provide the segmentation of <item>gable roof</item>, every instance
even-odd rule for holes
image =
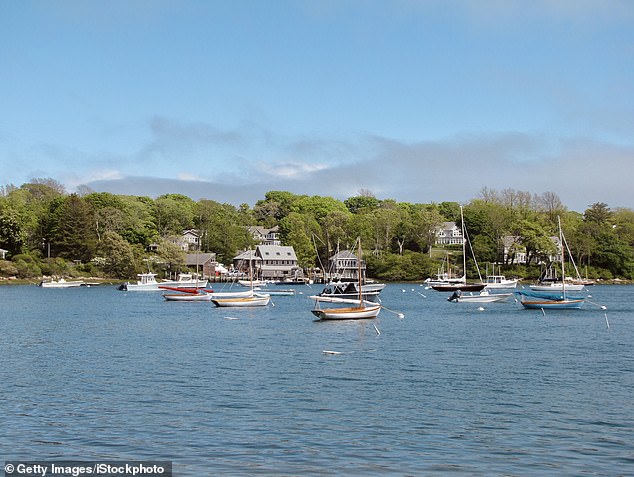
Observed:
[[[258,255],[264,259],[293,260],[297,261],[297,257],[294,250],[293,246],[269,245],[258,245],[257,250]]]

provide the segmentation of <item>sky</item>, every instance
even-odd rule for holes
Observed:
[[[417,203],[452,201],[467,203],[483,191],[512,189],[537,194],[553,191],[569,209],[581,212],[595,202],[634,209],[634,2],[629,0],[133,0],[0,0],[0,185],[21,185],[35,178],[54,178],[72,192],[83,189],[155,197],[171,192],[224,203],[253,205],[272,189],[344,199],[368,190],[378,198]]]

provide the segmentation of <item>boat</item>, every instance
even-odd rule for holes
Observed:
[[[255,279],[257,280],[237,280],[238,284],[242,285],[244,287],[258,287],[266,285],[268,282],[264,280],[259,280]]]
[[[199,279],[198,274],[186,273],[179,273],[176,280],[170,280],[159,282],[159,288],[166,287],[193,288],[206,288],[208,284],[208,279]]]
[[[535,291],[562,291],[566,289],[570,291],[580,291],[585,288],[585,284],[567,282],[569,281],[565,280],[564,281],[536,284],[538,285],[529,285],[529,288]]]
[[[493,265],[493,274],[489,275],[487,274],[485,279],[486,289],[512,289],[516,288],[519,281],[519,279],[508,279],[503,275],[499,274],[495,274],[495,265]]]
[[[189,302],[193,301],[197,302],[199,301],[208,302],[212,300],[212,295],[204,290],[199,290],[194,292],[182,291],[178,293],[165,293],[161,296],[167,301],[185,301]]]
[[[265,306],[269,304],[270,300],[270,295],[266,294],[255,293],[251,296],[241,297],[211,298],[211,301],[218,307],[248,307]]]
[[[232,292],[222,292],[208,291],[208,294],[213,298],[219,298],[217,299],[226,298],[244,298],[253,296],[254,291],[249,289],[249,290],[238,291]]]
[[[83,286],[85,285],[85,282],[81,280],[68,281],[63,278],[56,280],[52,279],[48,281],[43,281],[39,283],[39,286],[43,288],[67,288]]]
[[[566,279],[559,282],[554,282],[549,286],[545,290],[531,286],[529,292],[523,291],[516,292],[520,302],[525,308],[532,309],[578,309],[582,307],[585,301],[584,297],[571,297],[567,296],[567,290],[570,286],[566,284]],[[565,277],[565,250],[567,246],[561,225],[560,217],[558,215],[558,221],[559,235],[561,246],[561,260],[562,276]],[[556,283],[561,287],[551,286]],[[571,291],[579,291],[575,289]]]
[[[357,299],[349,303],[353,306],[344,307],[330,308],[323,309],[319,307],[323,300],[315,299],[315,307],[310,311],[321,320],[339,320],[362,319],[369,319],[376,318],[380,313],[382,306],[378,304],[363,299],[361,264],[361,248],[360,239],[358,239],[358,258],[357,262],[358,272]],[[349,299],[342,297],[338,299],[343,300],[347,303]],[[323,297],[333,299],[338,297]]]
[[[359,295],[359,290],[361,290],[361,294],[364,300],[374,302],[378,302],[380,292],[384,289],[386,285],[382,283],[367,283],[359,285],[359,283],[350,281],[343,281],[340,280],[327,283],[322,291],[316,297],[333,298],[347,298],[356,299]]]
[[[464,275],[459,277],[456,276],[451,273],[451,270],[448,252],[443,260],[443,264],[442,264],[434,278],[430,277],[424,280],[424,282],[428,288],[435,286],[439,286],[457,284],[466,284],[466,278]],[[448,271],[444,271],[444,266],[446,262]]]
[[[268,294],[272,296],[292,296],[296,294],[296,291],[293,289],[261,289],[257,291],[260,293]]]
[[[515,294],[519,296],[520,303],[527,309],[578,309],[583,306],[585,299],[582,298],[578,299],[572,299],[564,296],[564,297],[558,299],[540,298],[532,298],[521,292],[515,292]]]
[[[310,311],[321,320],[339,320],[362,319],[371,319],[377,317],[381,309],[381,304],[370,304],[371,302],[362,301],[359,305],[350,307],[335,308],[327,309],[316,308]]]
[[[467,295],[463,294],[461,290],[456,290],[451,296],[447,298],[448,301],[458,303],[482,303],[501,302],[505,301],[512,296],[512,293],[505,293],[491,294],[486,288],[478,294],[471,294]]]
[[[519,281],[519,279],[508,279],[503,275],[487,275],[485,281],[485,289],[509,289],[516,288]]]
[[[120,286],[119,289],[127,291],[154,291],[159,290],[159,283],[156,279],[156,274],[149,272],[145,273],[137,274],[138,279],[136,283],[128,282],[125,283]]]
[[[252,267],[250,261],[249,266],[249,279],[250,289],[243,292],[228,292],[212,294],[211,301],[218,307],[256,307],[269,305],[270,300],[270,294],[255,292]]]
[[[449,281],[442,283],[431,284],[431,288],[437,291],[445,292],[462,291],[481,291],[487,286],[482,281],[481,275],[480,277],[480,283],[466,283],[466,248],[467,238],[466,229],[464,224],[463,207],[460,207],[461,215],[461,222],[463,239],[462,240],[463,262],[463,276],[455,281]],[[480,272],[474,255],[474,259],[478,272],[479,276]]]

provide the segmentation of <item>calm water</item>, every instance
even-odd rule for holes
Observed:
[[[541,312],[524,310],[517,303],[473,305],[447,303],[445,295],[416,285],[392,284],[382,292],[383,305],[405,314],[404,320],[385,310],[375,321],[314,322],[308,295],[319,288],[300,287],[296,297],[273,297],[275,306],[265,309],[221,310],[208,303],[165,303],[157,292],[124,293],[110,286],[60,290],[23,286],[0,287],[0,404],[0,456],[6,459],[77,460],[173,459],[176,476],[245,475],[634,475],[634,286],[593,287],[592,301],[609,306],[607,313],[592,305],[583,310]],[[342,352],[334,356],[323,350]]]

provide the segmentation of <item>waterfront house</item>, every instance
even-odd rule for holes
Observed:
[[[279,227],[267,228],[262,227],[258,226],[248,226],[247,229],[252,236],[257,245],[273,245],[280,246],[281,244],[279,233]]]
[[[436,235],[436,245],[462,245],[463,239],[462,230],[457,226],[455,222],[443,222],[442,226],[437,230]]]

